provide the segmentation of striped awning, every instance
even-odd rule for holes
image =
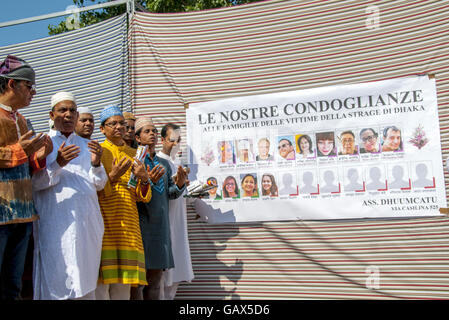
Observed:
[[[447,20],[449,3],[445,1],[336,1],[269,0],[246,5],[206,11],[172,14],[137,13],[130,26],[130,80],[133,111],[138,115],[150,115],[158,127],[170,121],[185,126],[185,107],[192,103],[242,96],[280,92],[333,85],[366,82],[422,74],[432,74],[436,76],[443,158],[447,157],[449,149],[449,28]],[[260,224],[208,225],[197,221],[195,211],[189,208],[189,237],[195,275],[194,282],[180,286],[177,298],[182,299],[405,299],[449,298],[449,218],[368,220],[271,222]],[[447,189],[449,181],[445,172]]]
[[[36,70],[36,80],[37,92],[30,106],[19,111],[30,120],[36,132],[47,132],[49,128],[48,124],[51,96],[59,91],[69,91],[74,93],[79,107],[85,106],[91,109],[96,119],[99,119],[99,113],[106,106],[110,104],[119,105],[125,109],[130,109],[129,94],[127,50],[127,36],[126,15],[118,17],[81,29],[29,42],[0,47],[0,58],[3,59],[9,54],[15,55],[27,61]],[[105,137],[99,131],[99,124],[97,120],[93,137],[101,140]]]

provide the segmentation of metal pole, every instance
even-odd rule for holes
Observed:
[[[27,23],[42,20],[68,15],[75,13],[104,8],[108,7],[115,6],[126,3],[128,6],[131,1],[134,4],[133,0],[116,0],[110,2],[78,8],[71,10],[61,11],[54,13],[27,18],[21,19],[5,22],[0,23],[0,28],[15,25]]]
[[[128,0],[127,4],[127,8],[128,20],[130,23],[134,15],[135,11],[135,5],[134,0]]]
[[[135,5],[134,0],[128,0],[127,6],[128,10],[128,13],[132,15],[135,13]]]

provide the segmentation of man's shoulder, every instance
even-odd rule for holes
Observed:
[[[73,139],[77,142],[81,144],[86,144],[91,140],[82,137],[78,135],[74,134],[74,138]]]
[[[66,145],[70,144],[74,144],[80,147],[81,147],[81,151],[87,149],[87,144],[88,144],[90,140],[77,135],[74,132],[72,136],[69,140],[69,142],[66,142]],[[60,136],[55,135],[51,137],[53,141],[54,140],[56,139]]]
[[[166,159],[159,156],[157,156],[158,158],[159,163],[165,166],[170,168],[170,162]]]
[[[129,156],[134,157],[136,156],[137,150],[136,148],[131,147],[125,143],[124,152],[129,155]]]

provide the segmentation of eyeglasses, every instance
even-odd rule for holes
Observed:
[[[122,126],[126,126],[126,122],[124,121],[111,121],[113,122],[105,123],[104,125],[109,127],[112,128],[117,127],[118,125]]]
[[[352,139],[343,139],[342,142],[343,144],[352,143],[355,141]]]
[[[278,149],[285,148],[289,147],[290,145],[286,143],[280,145],[279,144]]]
[[[368,141],[372,142],[376,137],[375,135],[369,135],[371,136],[363,137],[362,140],[363,142],[367,142]]]
[[[35,84],[29,85],[30,84],[25,84],[26,87],[31,91],[36,91],[36,85]]]
[[[134,126],[130,126],[126,125],[125,127],[126,131],[133,130],[134,132],[135,128]]]

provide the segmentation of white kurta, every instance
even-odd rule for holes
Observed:
[[[173,258],[175,267],[164,272],[164,286],[171,286],[175,283],[186,281],[191,281],[194,277],[191,260],[187,226],[187,214],[186,201],[184,197],[180,196],[179,198],[169,201],[169,219]],[[174,175],[177,171],[177,167],[169,156],[160,151],[157,155],[159,157],[168,160]]]
[[[73,133],[67,138],[58,131],[49,131],[53,144],[53,151],[47,158],[47,167],[32,177],[33,191],[33,198],[40,217],[33,225],[34,243],[34,262],[33,269],[34,299],[68,299],[79,298],[96,289],[98,278],[104,228],[103,220],[98,202],[97,191],[102,190],[108,179],[103,166],[91,167],[91,154],[87,144],[89,140],[79,137]],[[80,147],[81,151],[78,157],[72,160],[65,166],[61,168],[56,161],[57,152],[60,146],[65,140],[65,147],[74,144]]]

